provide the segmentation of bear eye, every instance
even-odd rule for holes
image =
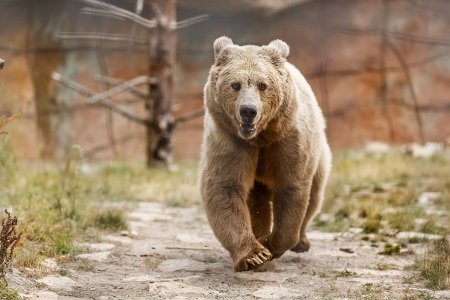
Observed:
[[[258,89],[261,91],[265,91],[267,89],[267,85],[263,83],[259,83],[258,85]]]
[[[235,91],[239,91],[241,88],[241,84],[239,82],[235,82],[231,84],[231,86]]]

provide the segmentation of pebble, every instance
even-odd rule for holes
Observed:
[[[111,251],[104,251],[102,252],[97,252],[93,253],[83,254],[76,256],[77,258],[89,260],[93,261],[102,262],[106,261],[110,256],[111,255]]]

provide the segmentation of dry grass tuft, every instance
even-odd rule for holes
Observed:
[[[429,288],[440,290],[450,289],[450,243],[448,238],[444,238],[440,240],[432,242],[427,252],[422,256],[417,258],[413,267],[420,272],[420,276],[426,281]]]

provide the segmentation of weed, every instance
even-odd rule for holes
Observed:
[[[350,271],[346,269],[345,270],[337,272],[336,277],[356,277],[357,275],[357,273],[352,271]]]
[[[97,227],[102,229],[109,230],[123,230],[127,229],[127,224],[126,219],[122,211],[117,209],[108,209],[105,211],[103,211],[94,217],[94,222]]]
[[[367,234],[373,233],[377,233],[379,230],[381,226],[380,221],[379,219],[368,219],[362,224],[363,232]]]
[[[2,218],[1,225],[2,227],[0,233],[0,281],[6,284],[5,274],[10,265],[15,248],[17,244],[21,238],[22,233],[17,233],[16,229],[17,225],[17,217],[12,217],[9,211],[5,209],[6,217]]]
[[[392,255],[399,254],[401,250],[401,249],[400,245],[393,245],[387,244],[389,245],[385,245],[384,250],[379,254],[388,255]]]

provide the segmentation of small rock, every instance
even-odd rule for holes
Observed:
[[[119,243],[123,245],[128,245],[132,244],[133,240],[128,237],[117,236],[109,235],[105,235],[107,236],[102,236],[102,240]]]
[[[79,246],[85,247],[91,250],[96,251],[110,251],[114,249],[115,247],[115,245],[110,243],[84,243]]]
[[[37,282],[42,283],[46,285],[50,288],[52,289],[66,291],[71,291],[74,287],[78,287],[81,285],[80,284],[68,277],[62,276],[47,276],[37,280]]]
[[[373,142],[368,142],[365,146],[364,151],[368,154],[376,155],[385,154],[389,152],[391,148],[390,145],[382,142],[372,141]]]
[[[354,253],[354,250],[353,250],[349,248],[340,248],[339,250],[346,253]]]
[[[101,252],[91,253],[78,255],[77,258],[89,260],[93,261],[102,262],[106,261],[110,256],[111,255],[111,251],[105,251]]]
[[[443,144],[437,143],[428,142],[424,145],[422,145],[415,143],[408,144],[403,147],[403,152],[416,158],[429,158],[435,155],[443,152],[444,148]]]
[[[418,200],[418,204],[422,206],[428,207],[430,204],[430,202],[434,200],[439,198],[441,195],[441,193],[439,192],[424,192],[419,196]]]
[[[266,286],[264,287],[259,289],[253,293],[253,296],[257,298],[264,299],[277,299],[292,298],[296,297],[297,298],[301,296],[300,292],[295,290],[278,286]]]

